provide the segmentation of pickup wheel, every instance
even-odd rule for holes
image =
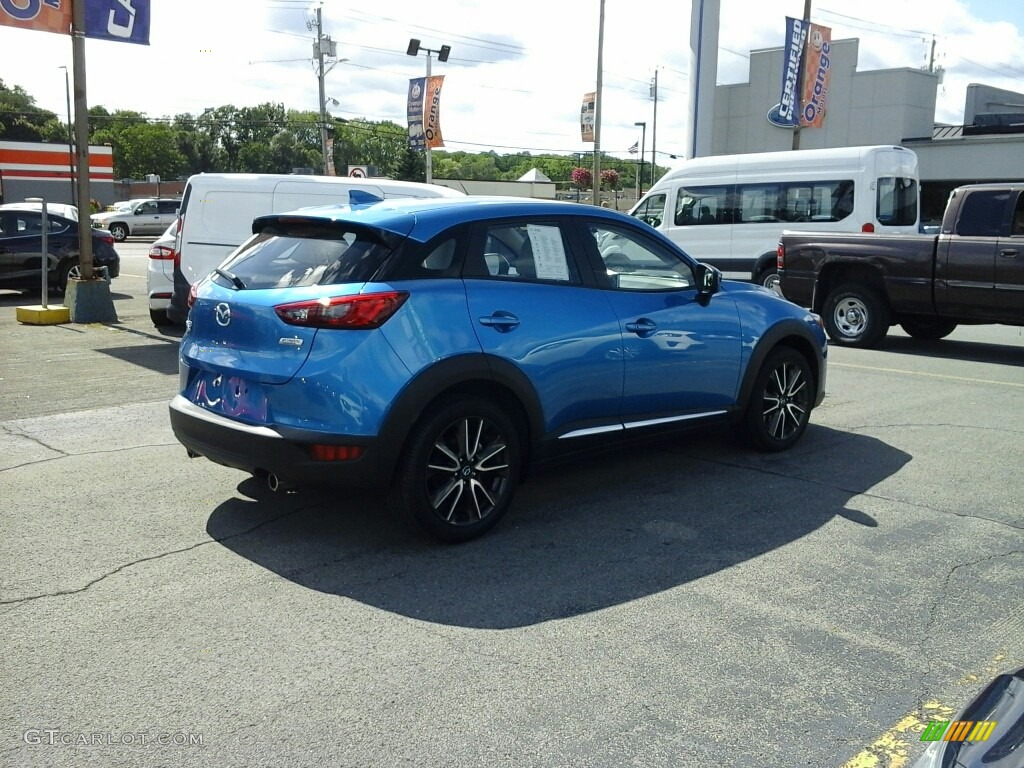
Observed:
[[[954,331],[958,323],[940,318],[923,318],[905,319],[900,323],[901,327],[907,334],[916,339],[927,340],[936,340],[944,338]]]
[[[771,265],[760,270],[755,277],[753,281],[757,283],[781,296],[781,292],[780,277],[775,266]]]
[[[870,287],[853,283],[842,285],[833,290],[826,298],[823,309],[823,322],[831,340],[838,345],[859,348],[871,348],[877,346],[888,331],[890,320],[889,310],[884,300]]]

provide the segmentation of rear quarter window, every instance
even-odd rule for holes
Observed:
[[[247,289],[267,289],[371,281],[392,253],[390,248],[369,236],[349,231],[335,230],[325,231],[317,229],[305,231],[266,231],[256,236],[221,268],[241,279]]]

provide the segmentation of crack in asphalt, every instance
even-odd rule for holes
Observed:
[[[930,637],[931,630],[936,621],[936,613],[939,605],[947,600],[947,595],[952,577],[959,569],[976,565],[992,560],[999,559],[1014,555],[1024,554],[1024,549],[1015,549],[1004,552],[993,554],[971,561],[954,565],[947,573],[943,581],[939,594],[929,607],[929,620],[921,634],[923,638]]]
[[[8,467],[0,468],[0,473],[6,472],[25,467],[48,462],[55,461],[66,458],[114,453],[139,449],[143,448],[164,447],[174,447],[181,444],[176,442],[169,443],[147,444],[117,448],[87,451],[79,453],[68,453],[52,449],[59,452],[62,455],[30,461]],[[0,428],[4,428],[1,424]],[[27,435],[20,435],[27,437]]]
[[[257,530],[300,512],[314,508],[319,504],[311,504],[298,507],[259,523],[250,528],[218,538],[213,538],[184,547],[140,558],[121,565],[106,573],[93,579],[81,587],[50,592],[9,600],[0,600],[0,606],[11,606],[18,607],[28,603],[47,598],[80,594],[108,578],[136,565],[191,551],[212,544],[220,543],[247,535]]]
[[[10,426],[0,423],[0,429],[8,435],[16,437],[21,437],[30,441],[48,450],[61,454],[61,456],[68,456],[68,453],[60,449],[54,447],[46,443],[39,438],[23,432],[14,430]]]

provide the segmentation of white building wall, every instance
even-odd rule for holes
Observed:
[[[904,138],[931,136],[939,76],[930,72],[906,68],[861,72],[857,71],[859,40],[851,39],[832,41],[832,66],[827,109],[823,129],[801,129],[800,147],[805,149],[878,144],[899,144]],[[766,114],[779,101],[783,56],[783,47],[751,51],[748,83],[719,86],[716,101],[713,154],[726,154],[789,150],[792,146],[792,130],[775,126],[767,121]]]

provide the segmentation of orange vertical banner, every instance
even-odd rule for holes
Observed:
[[[444,75],[441,76],[431,76],[426,78],[425,91],[423,106],[424,110],[424,136],[427,146],[431,148],[444,147],[440,123],[440,109],[439,105]]]
[[[817,24],[811,24],[808,31],[804,67],[802,109],[800,126],[818,128],[822,127],[825,115],[831,68],[830,51],[831,29]]]
[[[71,0],[0,0],[0,25],[70,35],[72,20]]]

